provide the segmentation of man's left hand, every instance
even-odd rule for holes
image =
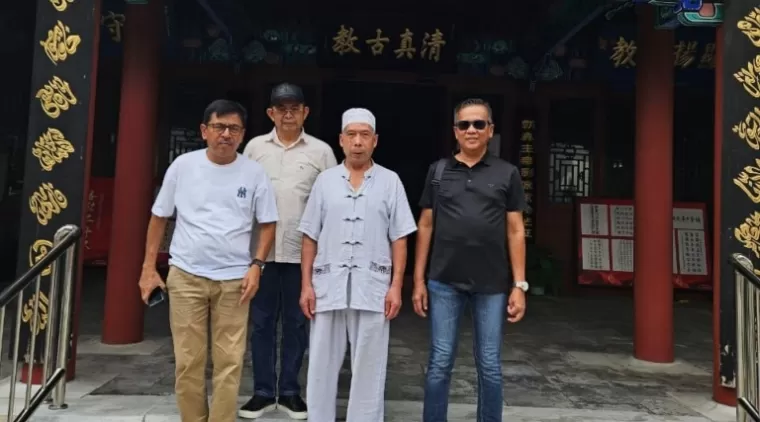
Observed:
[[[526,294],[522,289],[518,288],[513,288],[508,300],[508,305],[507,309],[508,315],[508,321],[512,323],[519,322],[524,316],[526,308]]]
[[[385,302],[385,315],[387,320],[391,320],[397,317],[399,313],[401,306],[402,302],[401,295],[401,287],[391,287],[386,295]]]
[[[242,280],[241,287],[241,296],[239,304],[242,305],[246,303],[252,299],[258,291],[260,284],[261,268],[257,265],[252,265],[247,272]]]

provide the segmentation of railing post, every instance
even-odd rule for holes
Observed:
[[[747,365],[746,369],[749,371],[748,383],[746,391],[746,396],[755,408],[760,408],[760,328],[760,290],[751,285],[749,281],[745,280],[745,287],[749,301],[747,311],[748,315],[748,319],[752,324],[748,327],[745,325],[751,335],[751,341],[748,342],[747,356],[745,361]]]
[[[29,270],[0,292],[0,339],[2,337],[7,306],[16,303],[13,339],[11,339],[12,356],[7,414],[0,418],[4,420],[24,422],[30,419],[41,403],[54,394],[52,409],[67,409],[65,402],[66,382],[65,375],[69,357],[74,284],[75,262],[81,231],[76,225],[67,225],[56,231],[53,249],[42,251],[42,255]],[[48,330],[45,334],[47,342],[44,349],[43,366],[44,379],[40,390],[32,395],[32,377],[33,359],[35,355],[37,335],[42,328],[40,318],[42,305],[49,306]],[[19,374],[19,362],[22,354],[28,358],[26,390],[23,409],[16,416],[15,407],[17,380]],[[41,296],[41,277],[51,275],[50,299],[46,304]],[[22,325],[25,320],[30,322],[30,337],[25,350],[20,350]],[[24,300],[25,292],[30,286],[34,287],[33,295],[25,306]],[[65,284],[61,292],[60,277],[63,271]],[[57,348],[56,363],[51,356]],[[0,341],[0,356],[3,349]],[[55,363],[58,367],[53,369]]]
[[[753,347],[757,339],[752,335],[752,341],[746,342],[746,334],[755,333],[757,329],[753,326],[758,322],[753,318],[757,312],[747,312],[749,305],[757,306],[755,289],[748,286],[748,282],[742,274],[736,271],[735,275],[736,315],[736,347],[737,363],[736,372],[737,376],[736,389],[737,397],[753,397],[749,402],[754,402],[754,396],[747,396],[752,393],[750,380],[756,377],[757,366],[750,372],[750,362],[754,360],[752,350],[757,348]],[[751,272],[755,269],[752,263],[747,257],[737,253],[732,255],[735,260]],[[737,422],[749,422],[749,417],[741,406],[736,406]],[[754,388],[756,394],[757,387]]]
[[[20,291],[17,296],[17,304],[14,334],[12,365],[12,372],[10,378],[9,407],[8,406],[7,420],[9,421],[13,420],[15,404],[15,399],[16,385],[18,374],[19,346],[21,335],[21,327],[23,303],[23,291]]]
[[[52,409],[65,409],[68,407],[65,403],[66,381],[65,371],[68,369],[68,358],[70,343],[72,309],[73,303],[73,295],[74,273],[76,268],[75,255],[77,249],[75,243],[70,246],[65,252],[64,277],[62,295],[60,305],[61,314],[58,336],[57,367],[64,370],[64,376],[58,383],[55,388],[53,395],[53,404],[49,406]],[[66,229],[72,230],[77,227],[72,225],[63,226],[61,230]]]
[[[43,362],[43,387],[47,384],[53,372],[54,361],[53,360],[55,354],[51,353],[55,350],[53,346],[57,339],[55,335],[58,322],[58,313],[60,308],[59,287],[61,273],[60,268],[62,261],[59,257],[51,265],[49,300],[49,305],[50,309],[49,313],[48,330],[46,333],[46,341]],[[71,225],[66,225],[57,230],[54,236],[54,246],[60,244],[73,229]],[[45,401],[50,401],[51,397],[47,397]]]
[[[26,361],[27,369],[27,377],[25,397],[25,408],[28,407],[32,397],[33,379],[34,359],[36,348],[36,341],[40,328],[39,313],[42,272],[36,278],[33,296],[33,306],[32,319],[30,323],[31,334],[29,338],[29,347]]]

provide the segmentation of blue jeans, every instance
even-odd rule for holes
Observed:
[[[253,329],[250,346],[252,357],[255,395],[266,397],[275,397],[276,391],[280,397],[300,395],[301,390],[298,378],[308,341],[306,319],[299,306],[301,287],[301,270],[299,264],[268,262],[261,277],[259,290],[252,301],[250,311]],[[277,356],[277,324],[281,313],[282,319],[282,334],[279,381],[279,386],[276,372]]]
[[[469,301],[472,312],[474,327],[473,345],[478,384],[477,422],[502,422],[503,400],[501,358],[502,330],[506,314],[507,294],[489,294],[469,293],[458,290],[451,286],[431,279],[428,283],[429,318],[431,325],[431,337],[430,352],[425,384],[423,422],[445,422],[447,418],[448,400],[451,376],[457,352],[459,320],[465,304]]]

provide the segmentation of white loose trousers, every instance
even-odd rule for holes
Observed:
[[[307,387],[308,422],[335,422],[336,418],[337,395],[339,374],[345,357],[347,339],[350,344],[351,366],[352,375],[346,421],[351,422],[384,422],[384,398],[389,342],[390,321],[386,319],[384,313],[350,309],[318,312],[311,322]]]

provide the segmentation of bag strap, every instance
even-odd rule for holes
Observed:
[[[434,171],[433,177],[431,183],[433,190],[432,212],[433,214],[433,224],[435,228],[435,219],[437,207],[437,197],[445,167],[448,160],[445,158],[441,158],[436,164]]]
[[[435,234],[437,219],[436,220],[437,211],[438,193],[443,175],[448,159],[442,158],[437,161],[435,165],[433,176],[431,180],[432,196],[432,220],[433,218],[431,240],[426,266],[429,270],[430,266],[430,263],[433,253]]]

